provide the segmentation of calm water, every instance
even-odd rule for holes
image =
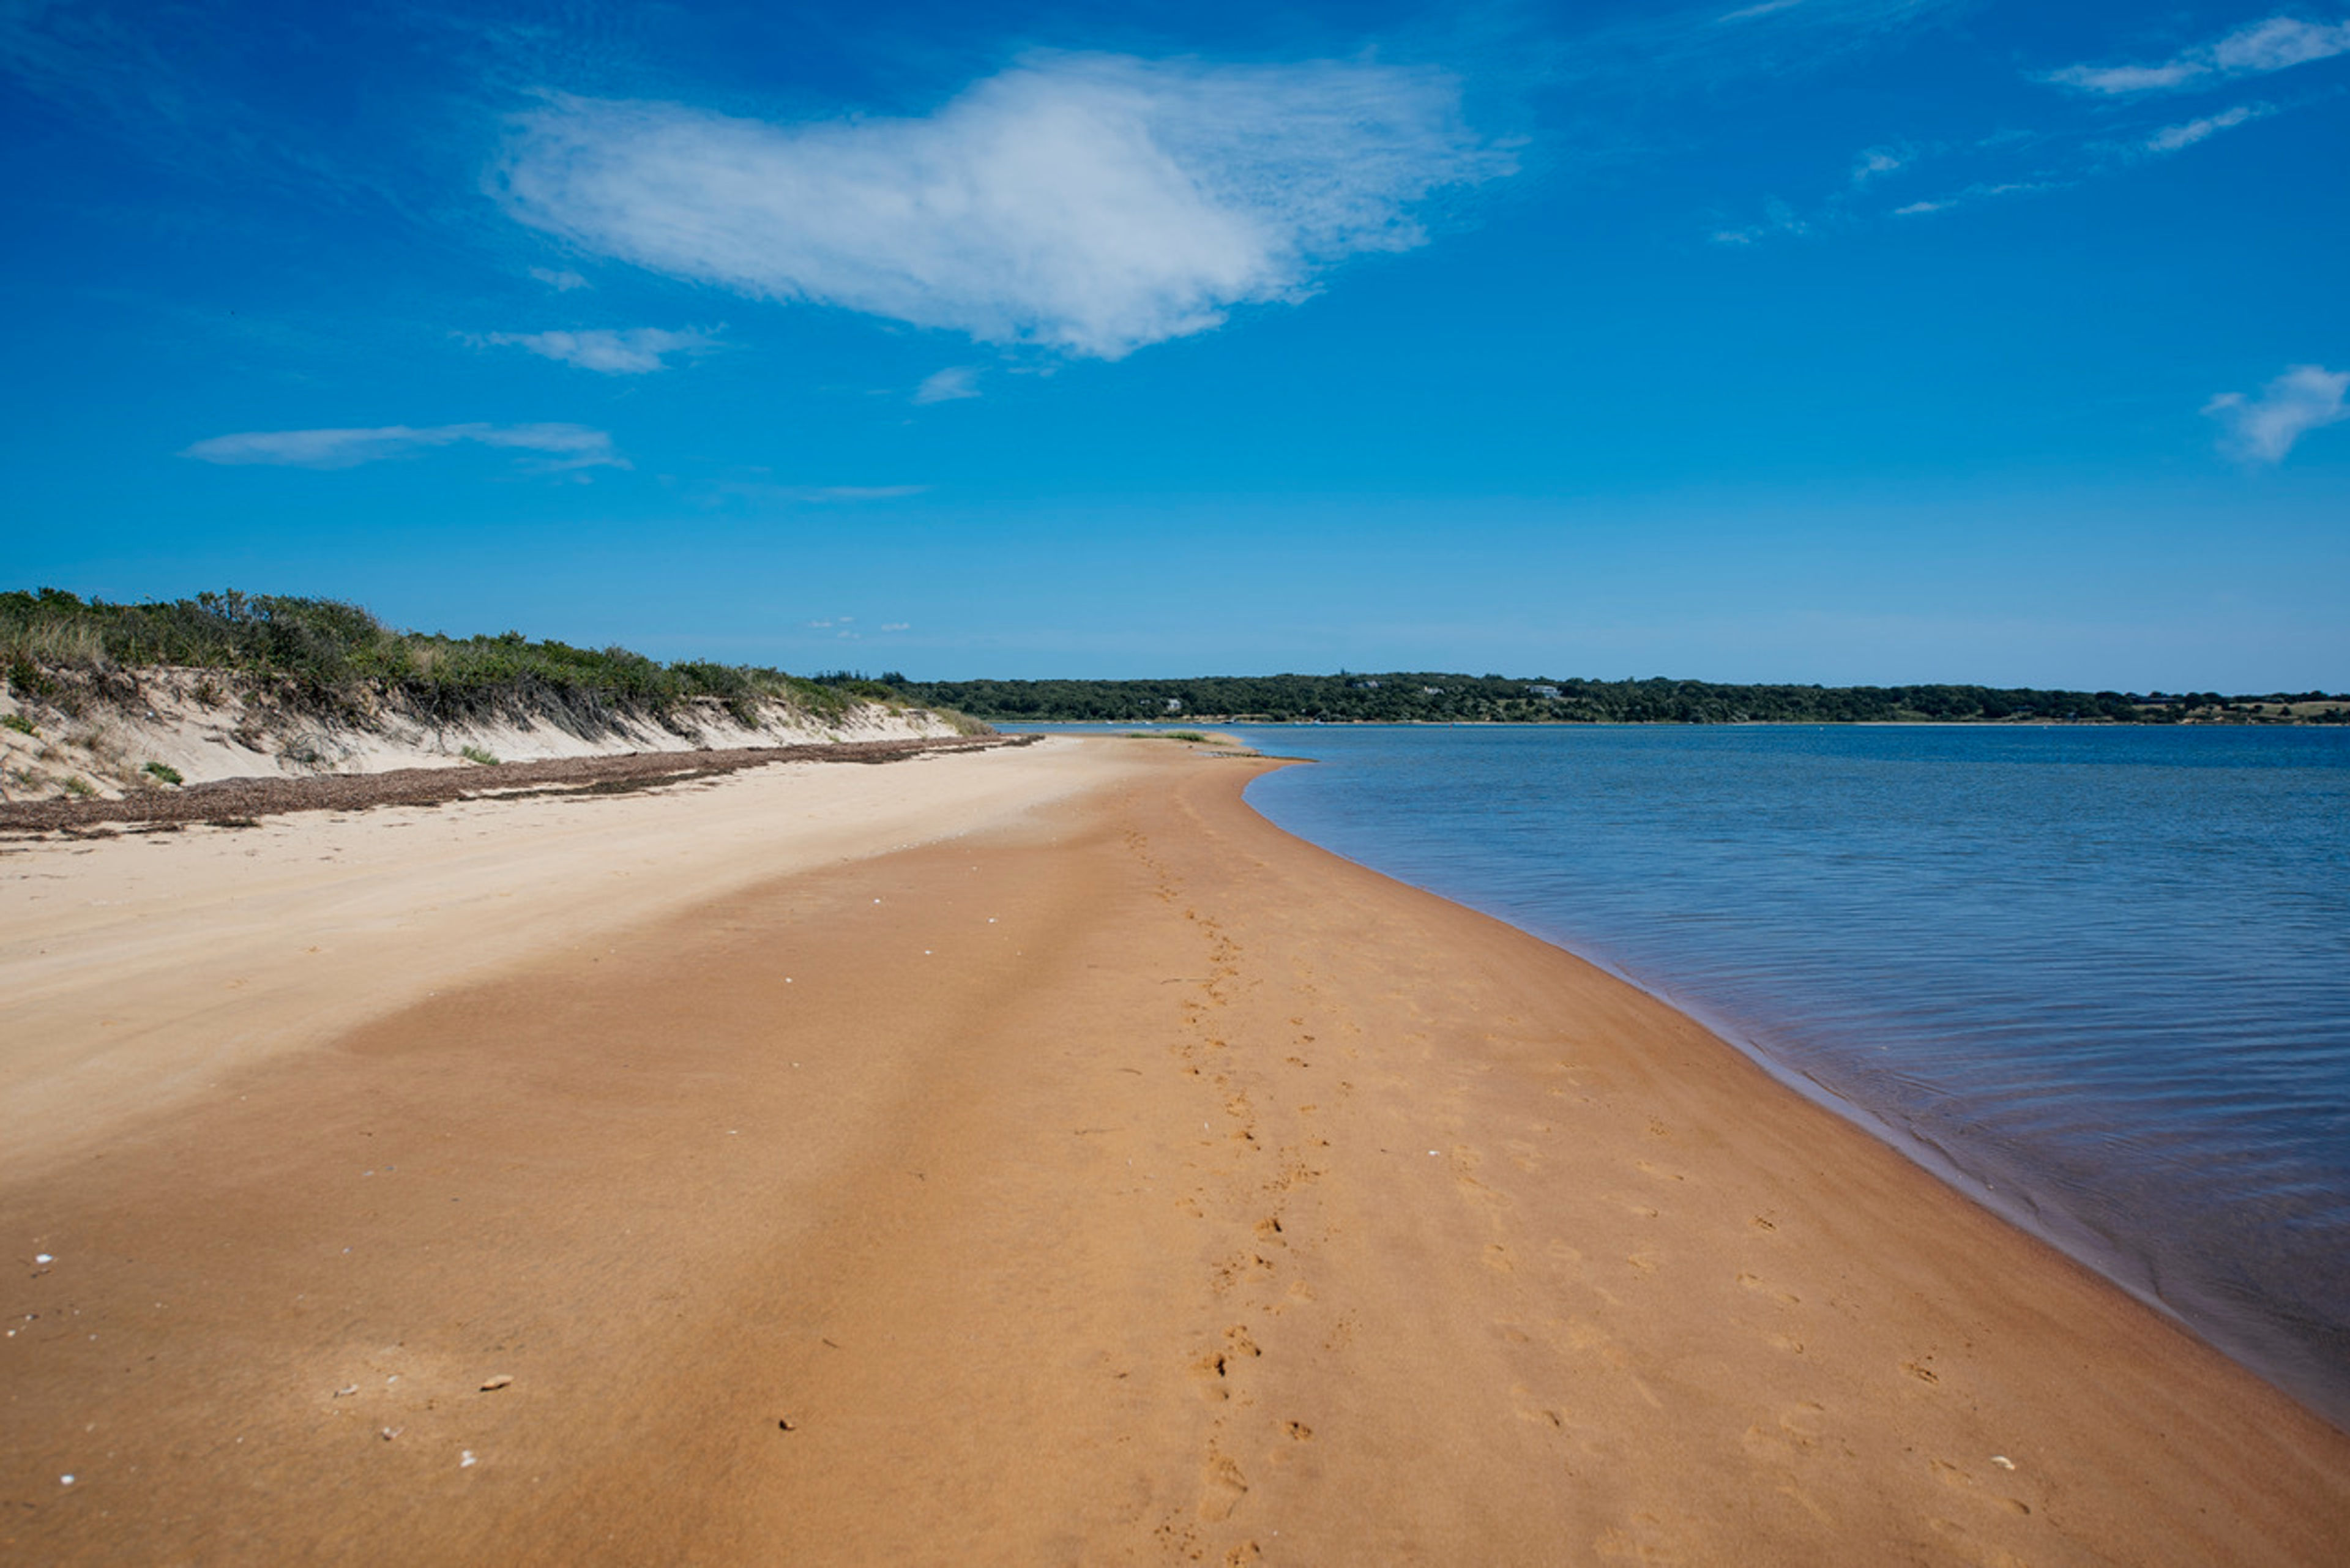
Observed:
[[[2326,731],[1829,728],[1347,728],[1246,729],[1262,750],[1317,760],[1258,780],[1248,799],[1278,825],[1358,861],[1498,916],[1605,964],[1701,1018],[1799,1084],[1836,1100],[1967,1189],[2099,1268],[2346,1426],[2350,1424],[2350,732]]]

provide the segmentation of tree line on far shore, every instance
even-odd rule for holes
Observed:
[[[1868,722],[2350,722],[2350,696],[2315,691],[2230,697],[2210,691],[2165,694],[1930,685],[1877,687],[1715,683],[1659,678],[1615,681],[1420,672],[1202,677],[1184,679],[917,681],[893,671],[876,678],[840,670],[803,677],[771,669],[693,660],[662,663],[622,648],[584,649],[510,632],[462,638],[391,629],[356,604],[317,598],[229,592],[122,605],[45,588],[0,592],[0,683],[18,698],[68,702],[129,681],[129,672],[152,665],[218,670],[266,684],[295,708],[358,712],[387,695],[439,720],[510,709],[543,713],[588,733],[618,714],[664,714],[681,702],[717,700],[749,724],[759,703],[776,701],[827,718],[860,701],[912,705],[1004,722],[1180,721],[1574,723]]]
[[[1153,680],[911,680],[893,670],[877,680],[920,705],[947,707],[992,722],[1139,722],[1172,719],[1271,722],[1732,723],[1737,722],[2350,722],[2350,696],[2314,691],[2258,696],[2015,689],[1950,684],[1874,687],[1715,683],[1659,677],[1616,681],[1425,672],[1303,674]],[[833,671],[813,677],[819,681],[867,681],[863,676]]]

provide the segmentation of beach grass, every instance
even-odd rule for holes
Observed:
[[[104,694],[131,671],[162,665],[217,671],[265,684],[287,706],[333,718],[361,718],[385,697],[435,721],[455,722],[518,711],[546,716],[576,732],[595,733],[629,717],[662,718],[691,702],[714,699],[745,727],[758,724],[762,708],[777,703],[818,721],[838,720],[859,701],[907,707],[907,694],[882,682],[814,680],[768,668],[694,660],[663,663],[619,646],[594,649],[508,632],[465,637],[394,629],[358,605],[333,599],[226,591],[178,599],[119,605],[47,588],[0,593],[0,663],[9,689],[21,698],[73,705],[82,694]]]

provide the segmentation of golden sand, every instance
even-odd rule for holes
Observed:
[[[501,805],[94,846],[41,843],[0,861],[3,1127],[0,1542],[25,1562],[775,1563],[2340,1563],[2350,1558],[2350,1440],[2169,1324],[1776,1083],[1685,1017],[1540,941],[1288,838],[1239,800],[1254,763],[1107,740],[869,769],[787,772],[640,800]]]

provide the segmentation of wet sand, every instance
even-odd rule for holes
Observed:
[[[0,860],[0,1550],[29,1562],[775,1563],[2339,1563],[2350,1555],[2350,1439],[2101,1282],[1778,1085],[1690,1021],[1550,946],[1287,838],[1238,799],[1259,766],[1157,742],[1086,741],[868,769],[770,773],[674,794],[386,812],[103,845],[35,845]]]

